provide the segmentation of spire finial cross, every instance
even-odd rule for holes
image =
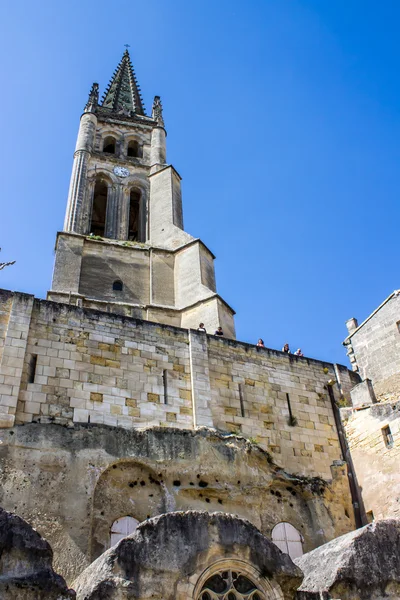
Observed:
[[[129,44],[125,44],[124,46],[127,50],[130,46]]]

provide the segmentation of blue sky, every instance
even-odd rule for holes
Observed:
[[[168,159],[182,175],[185,229],[205,242],[217,256],[217,283],[220,294],[235,308],[238,339],[255,343],[260,335],[269,347],[280,348],[286,340],[294,350],[300,345],[308,356],[346,364],[342,341],[347,333],[343,322],[354,315],[361,321],[392,291],[399,287],[398,264],[400,97],[398,28],[400,5],[397,1],[341,0],[205,0],[197,3],[186,0],[118,1],[16,2],[1,5],[0,55],[3,90],[0,99],[2,141],[0,148],[3,177],[0,230],[1,259],[18,262],[0,273],[0,286],[44,297],[51,282],[56,231],[62,227],[79,118],[92,82],[98,81],[103,92],[127,42],[148,111],[154,95],[161,94],[168,133]]]

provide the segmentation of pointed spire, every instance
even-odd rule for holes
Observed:
[[[102,99],[102,106],[113,110],[114,112],[124,114],[130,114],[133,112],[140,115],[144,115],[145,113],[143,102],[137,80],[131,62],[128,50],[126,50],[118,66],[113,75]]]
[[[99,87],[98,83],[93,83],[92,87],[90,91],[88,100],[84,110],[84,112],[95,112],[97,105],[98,107],[99,91]]]
[[[160,96],[155,96],[154,98],[152,110],[152,119],[155,120],[160,127],[164,127],[163,113],[163,109],[161,101]]]

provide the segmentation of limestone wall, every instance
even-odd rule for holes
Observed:
[[[400,518],[400,479],[399,475],[400,453],[400,402],[387,402],[375,404],[361,410],[342,409],[342,419],[344,423],[346,435],[357,477],[358,484],[361,489],[367,520],[395,517]],[[388,447],[382,429],[389,425],[394,445]]]
[[[400,295],[395,292],[365,323],[348,338],[348,342],[350,359],[356,367],[362,379],[369,378],[372,382],[377,399],[391,399],[396,400],[400,394]]]
[[[53,289],[47,294],[50,301],[73,304],[137,318],[161,322],[170,325],[197,328],[200,320],[204,321],[209,330],[213,332],[219,325],[223,326],[226,336],[235,338],[234,312],[216,293],[213,261],[214,257],[198,239],[176,251],[170,251],[135,242],[111,240],[98,240],[91,237],[62,232],[58,234]],[[113,285],[116,280],[123,282],[123,290],[114,290]]]
[[[0,308],[0,364],[3,354],[6,336],[8,328],[9,321],[12,304],[12,295],[10,294],[4,297],[1,303]]]
[[[0,430],[0,506],[21,515],[48,540],[54,550],[54,568],[70,582],[90,563],[111,545],[110,532],[114,520],[128,515],[141,522],[158,515],[177,510],[221,511],[247,519],[269,538],[275,525],[283,521],[291,523],[302,535],[305,552],[354,528],[347,483],[346,464],[341,464],[332,468],[330,485],[319,479],[296,477],[280,468],[265,451],[241,438],[231,435],[225,436],[209,430],[185,431],[179,429],[159,428],[138,431],[93,424],[77,424],[71,427],[33,423]]]
[[[209,345],[210,378],[212,394],[211,410],[214,426],[237,432],[257,440],[262,446],[271,450],[278,461],[291,471],[306,473],[317,473],[323,477],[329,477],[331,462],[341,456],[340,447],[331,403],[325,383],[334,376],[332,365],[326,365],[318,361],[285,355],[280,352],[229,342],[221,343],[220,339],[210,338]]]
[[[35,302],[28,342],[20,395],[16,418],[17,423],[30,422],[39,418],[41,422],[87,422],[126,427],[173,423],[181,427],[192,427],[192,413],[187,336],[186,332],[158,326],[93,311],[84,311],[48,302]],[[29,362],[32,355],[38,356],[34,384],[27,381]],[[164,379],[168,388],[165,395]]]
[[[279,352],[183,329],[56,303],[36,300],[27,295],[3,293],[0,298],[6,310],[11,301],[16,311],[23,311],[26,340],[20,341],[20,330],[9,329],[4,343],[11,348],[18,344],[18,356],[9,356],[0,366],[0,375],[9,376],[8,368],[19,369],[15,387],[4,389],[0,401],[0,412],[6,415],[7,425],[14,419],[17,424],[33,422],[69,424],[76,423],[94,423],[131,428],[173,424],[181,429],[199,426],[215,427],[224,431],[240,433],[272,451],[281,465],[294,473],[331,478],[330,467],[333,461],[342,458],[331,404],[326,385],[337,380],[344,394],[353,383],[354,375],[346,369],[311,359],[288,356]],[[333,385],[337,400],[340,394],[339,385]],[[32,360],[36,365],[32,376]]]

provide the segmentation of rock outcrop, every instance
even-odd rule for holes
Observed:
[[[227,578],[227,572],[234,572],[234,578],[239,573],[252,582],[262,597],[280,597],[293,600],[302,578],[301,571],[294,564],[288,555],[284,554],[249,522],[227,514],[189,511],[164,514],[142,523],[132,535],[123,539],[103,554],[82,573],[73,584],[78,600],[100,600],[141,599],[184,600],[198,596],[207,582],[207,577],[219,577],[218,573]],[[211,597],[205,593],[203,597]]]
[[[303,572],[305,576],[297,595],[298,600],[336,599],[347,600],[381,600],[398,599],[400,595],[400,520],[390,519],[391,520],[378,521],[333,540],[302,556],[294,561]]]
[[[54,572],[52,565],[53,553],[49,544],[27,523],[19,517],[0,508],[0,598],[7,600],[75,600],[75,594],[74,590],[69,590],[63,578]]]

